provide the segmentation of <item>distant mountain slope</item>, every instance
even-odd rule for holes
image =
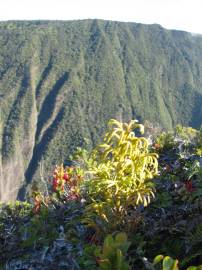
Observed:
[[[59,163],[66,159],[76,146],[83,144],[84,137],[88,139],[93,143],[99,140],[109,118],[116,118],[126,120],[137,118],[143,121],[147,119],[153,122],[157,122],[167,128],[171,128],[178,123],[195,127],[202,125],[202,36],[194,36],[187,32],[165,30],[160,25],[147,25],[95,20],[86,20],[82,21],[56,22],[37,21],[31,22],[0,22],[0,162],[0,200],[15,199],[24,180],[24,189],[20,191],[21,197],[29,183],[40,178],[39,164],[43,159],[44,177],[55,162]]]

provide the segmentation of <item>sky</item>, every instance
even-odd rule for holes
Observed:
[[[168,29],[175,29],[188,31],[194,33],[198,33],[202,34],[202,0],[0,0],[0,20],[40,20],[38,19],[47,20],[66,20],[95,18],[100,19],[135,22],[148,24],[157,23]]]

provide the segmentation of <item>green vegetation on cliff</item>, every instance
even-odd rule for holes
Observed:
[[[16,192],[13,187],[22,185],[23,179],[28,185],[34,179],[39,179],[39,163],[42,162],[44,168],[51,168],[53,164],[62,162],[78,146],[84,144],[84,137],[92,143],[99,142],[101,133],[105,130],[107,121],[111,118],[127,121],[132,118],[157,122],[164,127],[170,129],[178,123],[195,127],[201,126],[202,112],[202,38],[185,32],[165,30],[160,25],[147,25],[96,20],[85,20],[83,21],[54,22],[44,21],[22,22],[0,22],[0,29],[0,132],[1,164],[0,181],[5,189],[0,191],[0,199],[15,198]],[[13,194],[10,198],[8,193]]]

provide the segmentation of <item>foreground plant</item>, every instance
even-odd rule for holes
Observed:
[[[74,200],[80,198],[80,188],[83,178],[81,169],[78,167],[64,167],[62,163],[60,166],[56,166],[55,170],[54,171],[52,183],[53,193],[54,191],[57,195],[59,199],[60,198],[67,200]]]
[[[155,190],[152,178],[158,174],[158,167],[157,154],[153,153],[149,153],[148,144],[148,140],[143,137],[139,137],[135,136],[134,130],[138,128],[142,134],[144,131],[144,125],[138,124],[136,120],[134,120],[129,123],[121,123],[113,119],[108,122],[109,129],[104,138],[104,143],[99,145],[94,151],[91,157],[92,162],[88,173],[90,177],[85,182],[85,186],[90,202],[90,203],[86,210],[88,218],[85,220],[92,225],[96,225],[92,218],[94,214],[109,225],[113,231],[118,226],[125,222],[125,218],[130,210],[135,208],[141,204],[147,207],[154,195]]]
[[[131,269],[128,263],[126,262],[125,257],[128,249],[131,243],[127,241],[127,237],[125,233],[119,233],[114,237],[111,235],[106,236],[103,246],[101,249],[96,250],[95,255],[97,256],[97,260],[99,267],[100,270],[127,270]]]
[[[172,258],[168,256],[159,255],[155,257],[153,264],[155,267],[154,269],[169,270],[179,270],[179,261],[176,259],[172,259]],[[191,266],[186,269],[188,270],[202,270],[202,265],[200,266]],[[159,265],[159,268],[155,268],[158,267]]]

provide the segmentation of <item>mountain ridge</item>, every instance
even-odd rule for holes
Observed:
[[[141,121],[147,120],[158,123],[169,130],[179,123],[199,128],[202,122],[202,37],[184,31],[168,30],[158,25],[149,25],[98,20],[80,20],[78,21],[18,21],[0,22],[0,44],[1,48],[0,57],[0,93],[1,123],[0,141],[1,155],[0,200],[14,200],[20,187],[24,184],[25,189],[34,182],[39,183],[40,176],[39,163],[43,163],[44,171],[48,176],[53,164],[62,162],[68,159],[68,155],[73,152],[76,146],[83,146],[86,137],[92,145],[98,141],[110,118],[126,121],[132,118],[137,118]],[[7,195],[13,190],[13,195]]]

